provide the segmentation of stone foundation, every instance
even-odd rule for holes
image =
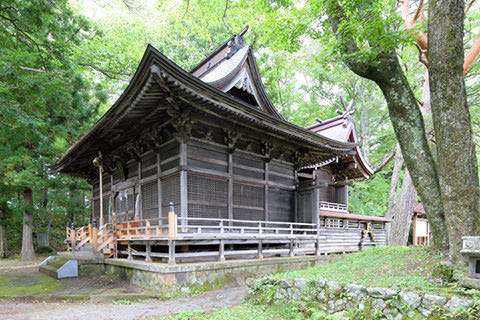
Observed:
[[[456,297],[449,298],[430,294],[420,294],[410,291],[403,291],[386,288],[374,288],[353,284],[344,285],[333,281],[298,279],[281,279],[265,278],[267,279],[248,281],[249,295],[251,299],[267,304],[300,302],[326,313],[334,315],[340,319],[383,319],[394,320],[417,319],[477,319],[480,315],[479,304],[467,299]]]
[[[329,263],[336,260],[338,256],[332,255],[330,256],[314,256],[292,257],[272,258],[248,260],[231,260],[223,262],[209,262],[173,265],[121,259],[79,259],[79,275],[90,275],[107,274],[130,282],[143,287],[160,291],[166,298],[184,294],[192,294],[219,288],[233,287],[245,285],[247,279],[260,277],[275,273],[294,270],[298,270]]]

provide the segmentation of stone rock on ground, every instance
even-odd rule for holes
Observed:
[[[425,309],[430,310],[435,306],[442,306],[447,302],[447,298],[434,295],[426,294],[423,297],[422,301],[422,305]]]
[[[377,288],[371,287],[373,288],[367,288],[367,292],[369,296],[386,300],[392,299],[398,292],[398,291],[388,288]]]
[[[452,313],[455,312],[457,312],[459,308],[463,308],[466,309],[470,308],[473,304],[473,302],[468,300],[461,299],[456,297],[452,297],[449,302],[445,305],[446,310],[447,310]]]
[[[421,296],[413,292],[407,291],[401,291],[399,294],[400,300],[405,303],[408,307],[412,309],[416,309],[420,304],[422,299]]]

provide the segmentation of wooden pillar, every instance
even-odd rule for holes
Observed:
[[[157,174],[158,178],[157,181],[157,194],[158,200],[157,198],[158,206],[158,217],[161,218],[162,216],[162,185],[160,177],[161,169],[160,163],[161,161],[160,154],[158,151],[156,155],[157,157]]]
[[[228,152],[228,202],[227,206],[228,210],[228,219],[233,219],[233,168],[233,154],[232,152]],[[231,221],[230,224],[232,224]]]
[[[168,259],[168,263],[171,264],[175,264],[175,240],[169,240],[168,243],[169,250]]]
[[[168,220],[168,230],[169,238],[171,239],[175,239],[177,235],[177,217],[174,211],[174,206],[172,202],[171,201],[169,205]]]
[[[88,226],[89,242],[92,242],[93,240],[93,233],[92,235],[93,229],[92,224],[90,218],[89,221]]]
[[[150,262],[152,261],[151,256],[151,246],[150,241],[147,240],[146,243],[146,255],[145,260],[146,262]]]
[[[128,256],[128,260],[132,260],[133,259],[132,256],[132,250],[130,241],[129,240],[127,244],[128,248],[127,246]]]
[[[182,231],[186,231],[187,225],[188,203],[188,198],[187,175],[187,171],[185,170],[187,165],[187,146],[185,142],[181,142],[180,145],[180,209],[181,225]]]
[[[224,245],[224,241],[225,240],[221,239],[219,245],[219,261],[225,261]]]
[[[317,215],[316,224],[316,255],[319,256],[320,254],[320,220],[318,216]]]
[[[93,239],[94,251],[95,253],[98,252],[98,227],[95,219],[93,225]]]
[[[142,167],[141,158],[138,159],[137,170],[138,182],[136,183],[135,188],[133,192],[134,202],[134,217],[137,215],[140,221],[141,220],[143,219],[143,213],[142,192],[142,187],[140,181],[142,178]],[[137,195],[135,195],[135,189],[137,189]],[[137,212],[136,213],[137,207],[139,212]],[[137,205],[137,199],[139,203]]]
[[[262,239],[263,230],[262,227],[262,222],[259,222],[258,229],[259,227],[259,234],[258,251],[258,257],[259,259],[263,259],[262,244],[263,246]]]
[[[292,239],[290,239],[289,246],[289,256],[292,257],[294,256],[294,240]]]
[[[268,198],[269,190],[269,184],[268,186],[269,178],[269,163],[270,162],[266,161],[264,163],[264,176],[265,180],[264,193],[264,219],[265,221],[269,221],[269,196]]]

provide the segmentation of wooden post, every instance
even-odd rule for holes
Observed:
[[[89,241],[91,243],[93,239],[93,235],[92,232],[93,230],[91,220],[89,219],[88,227]]]
[[[187,147],[186,143],[182,142],[180,144],[180,157],[179,161],[180,169],[180,207],[181,227],[183,232],[185,232],[187,227],[188,201],[188,197],[187,174],[186,168],[187,164]]]
[[[291,239],[289,245],[289,256],[292,257],[294,256],[294,241],[295,240]]]
[[[150,241],[146,241],[146,255],[145,260],[146,262],[150,262],[152,261],[151,256],[151,248]]]
[[[76,248],[76,232],[74,223],[73,222],[71,226],[72,242],[72,252],[74,252]]]
[[[317,214],[316,225],[316,255],[319,256],[320,254],[320,219],[318,215]]]
[[[259,234],[260,238],[258,244],[258,258],[261,259],[263,258],[262,247],[262,241],[261,237],[263,233],[262,226],[262,222],[259,222],[258,225],[259,230]]]
[[[168,240],[169,254],[168,260],[168,264],[175,264],[175,240]]]
[[[269,184],[268,186],[269,178],[269,163],[270,162],[266,161],[264,163],[264,177],[265,181],[264,190],[264,219],[265,221],[269,221]]]
[[[66,228],[66,233],[67,247],[67,251],[70,250],[71,246],[71,240],[70,229],[70,225],[68,222]],[[69,249],[68,244],[70,241],[70,247]]]
[[[224,240],[222,239],[220,240],[219,249],[219,261],[225,261],[224,246]]]
[[[157,198],[158,208],[158,218],[161,218],[162,216],[162,185],[160,176],[161,170],[160,161],[161,163],[160,153],[157,152],[156,156],[157,158],[157,177],[158,175],[157,184],[157,194],[158,200]]]
[[[127,249],[128,253],[128,260],[132,260],[132,250],[130,241],[128,239],[127,247],[128,245]]]
[[[228,215],[228,219],[233,219],[233,167],[233,155],[230,151],[228,154],[228,201],[227,205]],[[231,221],[229,222],[230,226],[233,226],[233,222]]]
[[[176,215],[175,215],[173,202],[170,202],[169,206],[168,219],[168,223],[169,237],[170,239],[174,239],[176,237],[177,233],[177,222]]]
[[[93,237],[94,251],[95,253],[98,252],[98,229],[96,220],[94,218],[93,223]]]

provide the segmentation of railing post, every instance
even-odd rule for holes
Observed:
[[[169,238],[172,239],[176,238],[177,234],[177,222],[176,215],[174,211],[174,206],[172,202],[170,202],[169,207],[168,218],[168,222]]]
[[[128,241],[127,246],[128,256],[128,260],[132,260],[132,251],[131,244],[129,240],[126,241]]]
[[[263,258],[262,247],[263,243],[262,242],[261,236],[259,239],[258,246],[258,258],[261,259]],[[260,236],[261,235],[263,234],[262,226],[262,222],[259,222],[258,224],[259,232],[258,230]]]
[[[97,253],[98,251],[98,228],[96,219],[94,219],[93,222],[93,238],[94,252]]]
[[[290,224],[290,234],[293,235],[293,226],[294,225]]]
[[[320,254],[320,219],[321,218],[317,217],[316,226],[316,255],[319,256]]]
[[[219,261],[225,261],[224,245],[224,241],[225,240],[221,239],[219,245]]]
[[[89,238],[89,242],[92,242],[93,238],[92,231],[92,226],[91,219],[89,219],[88,222],[88,230]]]
[[[71,240],[70,229],[70,225],[67,221],[66,230],[66,234],[67,246],[67,250],[68,252],[71,248]]]
[[[220,225],[220,233],[224,233],[224,223],[222,218],[220,221],[219,227]]]
[[[72,242],[72,252],[74,252],[76,248],[76,232],[74,223],[73,222],[71,226]]]

